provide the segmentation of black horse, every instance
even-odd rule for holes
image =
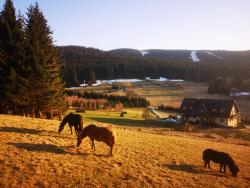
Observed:
[[[221,173],[223,167],[224,170],[224,173],[226,173],[226,169],[227,165],[230,171],[234,177],[237,177],[237,173],[239,172],[239,169],[235,162],[229,154],[224,152],[220,152],[212,149],[207,149],[203,151],[204,168],[205,167],[209,166],[207,167],[211,168],[210,165],[210,161],[214,161],[212,162],[220,164],[220,168],[219,170]]]
[[[81,115],[77,114],[69,113],[71,114],[69,114],[64,118],[60,124],[58,131],[59,134],[62,130],[63,130],[65,125],[68,123],[70,128],[71,133],[72,135],[72,126],[74,126],[76,135],[78,136],[82,130],[83,128],[83,119]]]

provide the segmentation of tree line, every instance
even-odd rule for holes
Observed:
[[[192,63],[189,59],[176,61],[177,60],[168,60],[160,58],[149,58],[121,55],[103,51],[97,49],[74,46],[65,46],[63,47],[58,47],[63,60],[63,77],[66,83],[67,87],[78,86],[82,83],[86,83],[93,78],[102,80],[105,79],[132,78],[137,78],[142,79],[149,76],[153,78],[158,78],[161,76],[171,79],[181,79],[199,82],[208,82],[218,77],[226,77],[250,79],[250,59],[248,64],[246,60],[242,61],[239,58],[238,61],[214,62],[207,59],[198,63]]]
[[[0,13],[0,113],[25,115],[35,117],[43,117],[41,116],[51,117],[55,113],[61,113],[65,107],[65,99],[64,86],[61,74],[61,62],[60,57],[53,43],[52,32],[42,12],[39,7],[38,3],[29,6],[25,18],[21,13],[17,14],[11,0],[6,0]]]
[[[124,107],[145,107],[149,106],[149,101],[142,97],[132,97],[126,96],[112,95],[108,95],[100,93],[94,92],[77,92],[67,91],[67,96],[78,96],[79,98],[88,99],[106,99],[107,101],[107,105],[111,105],[109,106],[114,107],[116,106],[116,104],[122,103]]]
[[[238,77],[216,77],[216,78],[210,81],[209,84],[208,89],[208,93],[213,94],[222,94],[227,95],[231,93],[246,91],[244,92],[250,92],[250,79],[246,79]]]

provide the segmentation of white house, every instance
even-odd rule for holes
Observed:
[[[235,100],[230,100],[210,99],[188,98],[184,98],[180,108],[180,112],[184,119],[185,120],[197,123],[200,123],[215,124],[224,126],[237,127],[238,125],[240,114],[238,106]]]

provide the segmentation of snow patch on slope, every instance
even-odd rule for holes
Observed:
[[[207,53],[213,56],[218,58],[219,59],[224,59],[224,58],[214,54],[208,51],[207,52]]]
[[[197,51],[194,50],[193,52],[192,50],[190,55],[193,62],[198,62],[201,60],[197,57],[197,53],[196,55]]]
[[[144,50],[140,51],[140,52],[142,55],[143,56],[149,53],[150,52],[148,52]]]

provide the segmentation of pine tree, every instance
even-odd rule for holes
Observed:
[[[23,21],[21,15],[17,16],[11,0],[6,0],[3,9],[0,14],[0,105],[3,113],[11,112],[20,114],[24,111],[27,106],[27,99],[28,86],[26,70],[27,70],[27,66],[25,63],[25,51],[23,47],[24,42]]]
[[[94,70],[92,68],[90,71],[89,81],[91,84],[95,84],[96,83],[96,79]]]
[[[46,20],[37,3],[36,2],[35,6],[31,5],[28,10],[26,23],[27,57],[29,63],[32,68],[32,72],[30,76],[31,90],[30,94],[32,111],[36,117],[41,117],[41,113],[47,113],[51,118],[51,112],[54,110],[62,110],[65,104],[64,99],[64,86],[62,82],[61,75],[61,66],[60,59],[56,50],[55,46],[53,45],[52,32],[49,27]]]

